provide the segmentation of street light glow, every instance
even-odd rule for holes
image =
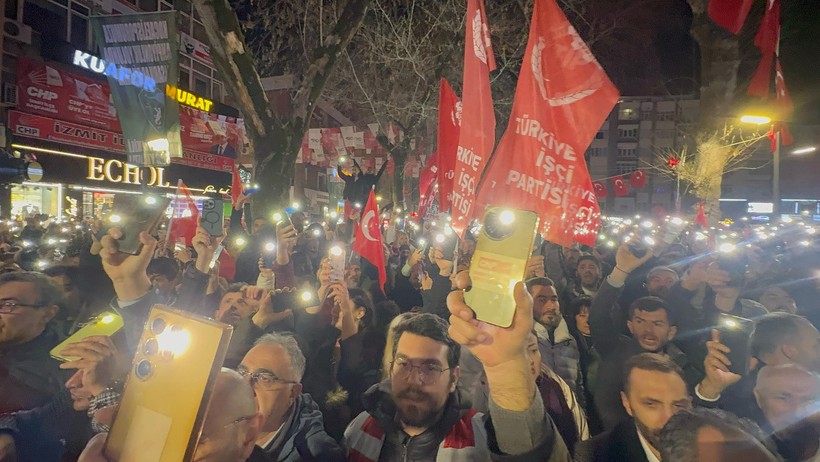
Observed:
[[[772,119],[770,117],[761,115],[745,115],[740,118],[741,122],[751,124],[761,125],[765,125],[771,123]]]
[[[798,155],[811,153],[816,151],[818,147],[814,146],[808,146],[810,147],[805,147],[797,149],[792,152],[792,154]]]

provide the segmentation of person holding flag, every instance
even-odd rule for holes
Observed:
[[[355,230],[353,250],[375,267],[378,271],[379,289],[384,295],[386,281],[387,281],[384,250],[380,225],[380,216],[376,199],[374,188],[371,188],[366,205],[362,212],[362,218]]]

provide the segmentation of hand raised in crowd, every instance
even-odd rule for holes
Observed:
[[[112,381],[123,377],[127,374],[128,361],[108,336],[91,336],[80,341],[69,344],[59,353],[64,356],[78,358],[59,364],[60,369],[77,369],[78,373],[82,373],[82,380],[83,388],[96,395],[102,392],[110,385]]]
[[[544,264],[544,255],[536,255],[532,256],[528,259],[525,279],[536,277],[546,277],[546,274]]]
[[[685,289],[691,291],[696,290],[709,282],[709,266],[713,263],[714,259],[710,257],[705,257],[697,259],[693,262],[681,280],[681,286]]]
[[[196,269],[204,274],[210,272],[210,264],[215,254],[217,249],[227,235],[223,230],[222,236],[211,236],[202,226],[197,226],[196,233],[192,239],[192,244],[197,254],[195,265]]]
[[[635,270],[647,262],[653,255],[652,249],[647,249],[646,254],[642,257],[638,257],[631,252],[629,244],[622,244],[618,249],[616,253],[616,265],[609,277],[611,282],[615,285],[622,285],[630,274]]]
[[[730,386],[736,383],[741,379],[740,375],[730,371],[731,362],[728,358],[727,354],[731,352],[730,348],[720,342],[720,332],[714,328],[712,331],[712,339],[706,343],[708,352],[704,361],[704,365],[706,376],[700,383],[697,390],[705,399],[717,399],[724,390]],[[748,365],[754,367],[756,363],[756,359],[752,359],[752,364]]]
[[[442,251],[434,247],[431,247],[427,257],[439,268],[439,274],[442,276],[450,276],[454,263],[452,260],[446,260],[443,255]]]
[[[433,284],[433,280],[429,275],[427,272],[424,272],[421,279],[421,289],[422,291],[426,291],[432,289]]]
[[[176,249],[173,253],[174,258],[184,265],[191,261],[193,258],[193,254],[187,246],[181,249],[177,250]]]
[[[422,260],[424,256],[422,250],[420,249],[415,249],[409,256],[407,261],[407,265],[411,268]]]
[[[112,281],[118,299],[122,301],[131,301],[140,298],[150,290],[151,284],[146,272],[148,266],[152,258],[157,244],[157,240],[144,231],[139,234],[139,239],[143,246],[138,255],[131,255],[119,251],[117,239],[123,237],[120,229],[115,227],[108,230],[107,234],[100,240],[102,248],[100,254],[104,270]]]
[[[450,312],[450,323],[449,334],[452,339],[469,349],[472,354],[477,357],[484,367],[488,380],[493,401],[504,409],[521,411],[528,409],[534,397],[535,385],[531,375],[529,359],[526,350],[528,336],[533,327],[533,301],[523,282],[518,282],[514,288],[515,312],[511,326],[504,328],[476,320],[473,310],[465,303],[463,291],[452,291],[447,298],[447,305]],[[460,272],[457,278],[457,287],[463,289],[469,287],[471,283],[467,272]]]
[[[235,210],[240,211],[241,211],[246,203],[250,201],[252,194],[240,194],[238,198],[234,207]]]
[[[356,306],[350,298],[347,286],[344,282],[334,282],[329,287],[330,293],[334,300],[334,308],[333,312],[338,315],[338,321],[337,326],[341,331],[341,340],[344,340],[358,333],[358,321],[355,314]]]
[[[263,278],[270,280],[274,277],[274,273],[273,268],[266,266],[264,257],[260,257],[257,262],[258,269]]]
[[[276,259],[276,263],[281,266],[287,265],[290,260],[290,255],[293,251],[298,239],[297,233],[295,227],[291,224],[276,228],[277,238]]]
[[[276,312],[273,305],[273,291],[268,289],[256,286],[246,286],[243,290],[243,295],[250,305],[252,305],[256,311],[251,318],[252,322],[259,328],[264,329],[273,322],[277,322],[287,317],[292,315],[292,309],[287,309]]]

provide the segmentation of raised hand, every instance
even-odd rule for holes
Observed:
[[[123,235],[119,228],[111,228],[105,236],[100,240],[101,246],[100,256],[104,270],[113,283],[114,288],[119,300],[126,301],[136,300],[144,295],[150,290],[151,284],[146,272],[148,265],[152,258],[157,244],[157,240],[144,231],[140,233],[139,239],[143,246],[139,254],[135,255],[119,252],[117,240]]]
[[[628,274],[641,266],[651,259],[653,255],[652,249],[648,249],[646,253],[643,257],[636,257],[631,251],[628,244],[623,244],[618,249],[616,255],[616,266],[615,271],[620,270],[625,273]]]
[[[63,356],[79,358],[74,360],[65,362],[58,366],[62,369],[76,369],[82,372],[82,381],[83,387],[95,396],[105,390],[113,380],[124,376],[127,365],[127,361],[108,336],[92,336],[70,344],[59,353]]]
[[[223,229],[223,235],[215,237],[210,235],[204,228],[198,225],[195,236],[192,239],[192,244],[197,254],[195,266],[197,270],[203,273],[208,273],[210,270],[210,264],[219,246],[225,238],[226,234]]]
[[[277,231],[277,235],[276,262],[280,265],[287,265],[290,260],[290,254],[292,253],[298,238],[296,230],[292,224],[281,227],[277,226],[276,233]]]
[[[731,362],[726,355],[731,352],[730,348],[720,342],[720,332],[714,328],[712,331],[712,339],[706,343],[708,352],[704,361],[704,365],[706,376],[701,382],[698,388],[699,393],[704,397],[708,399],[715,399],[728,387],[736,383],[741,379],[740,375],[730,371]]]

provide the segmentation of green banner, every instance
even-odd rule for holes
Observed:
[[[178,82],[178,58],[179,42],[174,11],[150,13],[91,17],[91,22],[96,43],[99,47],[103,62],[99,63],[108,79],[114,104],[121,124],[129,163],[141,166],[164,166],[169,164],[172,157],[182,157],[182,147],[180,135],[179,108],[177,100],[166,97],[166,84],[176,89]]]

